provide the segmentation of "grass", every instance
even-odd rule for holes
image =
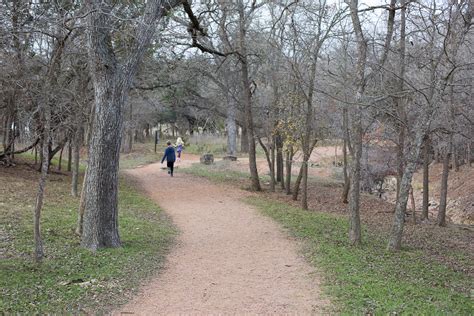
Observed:
[[[182,172],[193,175],[206,178],[212,181],[220,183],[232,181],[243,182],[247,181],[251,178],[249,172],[244,172],[230,169],[232,162],[226,161],[218,161],[211,165],[208,165],[197,163],[192,164],[191,167],[181,169]],[[260,175],[260,181],[270,181],[270,177],[267,175]]]
[[[325,288],[337,308],[336,312],[343,314],[363,314],[452,315],[472,315],[474,309],[472,297],[468,290],[473,288],[472,280],[461,272],[457,272],[439,263],[429,262],[420,251],[404,251],[394,254],[385,251],[386,242],[382,236],[366,231],[363,236],[367,242],[359,248],[349,247],[347,241],[348,224],[346,218],[320,212],[311,212],[289,206],[285,203],[272,201],[253,196],[246,201],[253,205],[285,227],[291,234],[304,240],[309,261],[325,274]]]
[[[221,160],[223,161],[218,161],[211,165],[206,165],[198,163],[193,164],[189,167],[181,169],[184,173],[192,174],[196,176],[203,177],[215,182],[221,183],[223,182],[238,183],[245,186],[244,182],[250,180],[250,175],[249,171],[244,171],[232,170],[233,164],[232,162]],[[340,187],[343,183],[340,181],[335,179],[316,176],[309,176],[307,181],[326,187]],[[259,176],[261,182],[269,184],[270,180],[270,176],[267,174],[262,174],[260,171]],[[293,181],[298,177],[294,174]]]
[[[78,238],[73,233],[77,217],[78,199],[69,195],[69,178],[64,176],[51,175],[47,188],[47,194],[42,216],[42,231],[46,258],[38,265],[32,259],[33,244],[32,211],[37,174],[30,170],[22,170],[10,174],[0,173],[0,183],[9,183],[9,187],[0,184],[0,216],[1,222],[0,231],[1,239],[0,284],[1,289],[0,310],[4,314],[93,313],[105,312],[115,305],[125,303],[127,294],[133,291],[140,281],[160,267],[176,233],[170,222],[155,204],[121,180],[119,199],[119,215],[120,231],[123,247],[115,249],[104,249],[94,253],[80,247]]]
[[[133,152],[126,154],[121,153],[120,158],[120,169],[130,169],[135,168],[141,165],[144,165],[160,161],[163,156],[164,151],[166,147],[165,143],[160,143],[157,147],[157,153],[154,152],[154,142],[149,142],[145,143],[133,143]]]

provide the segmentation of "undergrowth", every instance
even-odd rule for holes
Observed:
[[[251,197],[247,201],[281,224],[293,235],[303,240],[308,258],[325,276],[325,287],[337,309],[336,313],[349,314],[374,314],[383,315],[392,314],[423,315],[473,315],[473,302],[469,292],[473,287],[472,281],[463,272],[457,272],[442,264],[429,261],[420,251],[405,249],[398,253],[386,252],[386,243],[383,237],[369,231],[364,231],[365,243],[359,247],[350,247],[347,240],[348,224],[346,218],[321,212],[313,212],[289,206],[285,203],[268,200],[261,197]]]

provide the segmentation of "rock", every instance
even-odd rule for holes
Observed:
[[[226,156],[225,157],[224,155],[223,160],[233,161],[237,161],[237,157],[236,156],[228,155]]]
[[[200,158],[200,162],[203,164],[209,165],[213,163],[214,161],[214,156],[211,154],[203,154]]]

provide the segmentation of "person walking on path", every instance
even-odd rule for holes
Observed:
[[[162,164],[166,158],[167,163],[168,173],[172,177],[173,177],[174,165],[176,159],[175,150],[171,143],[171,141],[167,141],[167,144],[168,146],[165,151],[163,158],[162,158],[161,162]]]
[[[179,163],[181,160],[181,153],[184,147],[184,143],[181,137],[178,137],[176,143],[177,160]]]

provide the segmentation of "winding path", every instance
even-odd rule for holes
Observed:
[[[330,303],[320,295],[318,275],[298,252],[299,248],[297,241],[291,239],[271,220],[261,215],[252,207],[240,200],[251,193],[223,185],[217,185],[203,179],[180,173],[179,167],[171,179],[158,163],[142,167],[126,171],[129,176],[134,178],[148,195],[162,207],[170,216],[180,231],[177,244],[168,257],[163,271],[145,284],[135,298],[115,314],[204,314],[321,314]]]

